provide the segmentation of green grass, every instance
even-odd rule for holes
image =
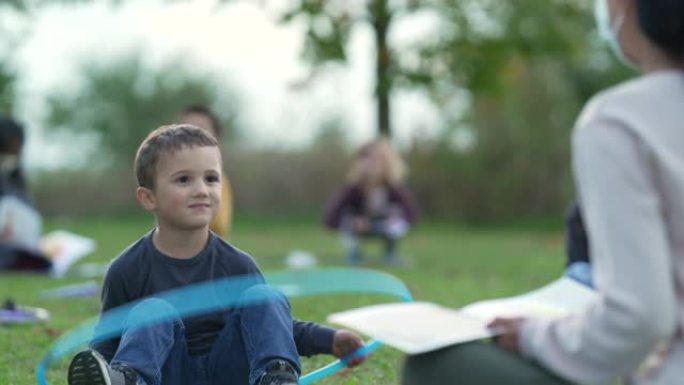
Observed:
[[[417,300],[433,301],[447,306],[458,307],[477,300],[521,293],[540,286],[558,276],[563,266],[562,235],[556,231],[509,229],[470,229],[448,224],[422,224],[401,244],[402,267],[388,269],[379,262],[379,244],[368,244],[365,266],[389,271],[405,282]],[[39,299],[40,290],[81,282],[85,278],[71,277],[57,280],[35,275],[6,275],[0,275],[0,300],[11,297],[21,304],[46,308],[52,316],[47,325],[0,327],[0,384],[6,385],[35,383],[34,367],[57,337],[86,319],[97,315],[99,304],[97,298],[60,300]],[[289,250],[300,249],[314,252],[322,266],[342,265],[343,257],[336,236],[321,229],[316,222],[244,218],[236,222],[232,243],[254,256],[265,272],[284,269],[284,256]],[[147,217],[122,219],[91,219],[48,222],[47,229],[62,228],[94,238],[99,243],[96,252],[84,259],[82,263],[108,261],[150,228],[151,222]],[[321,381],[320,385],[397,384],[402,358],[401,352],[384,346],[362,367],[348,373]],[[387,302],[387,298],[343,296],[339,297],[314,297],[292,301],[294,316],[300,319],[323,322],[327,314],[371,303]],[[47,373],[50,384],[64,384],[68,359],[64,359]],[[303,360],[305,372],[331,361],[329,356]]]

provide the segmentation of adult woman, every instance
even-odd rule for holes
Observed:
[[[684,193],[684,108],[684,0],[611,0],[597,2],[597,14],[600,28],[620,57],[643,72],[643,76],[600,93],[590,101],[577,121],[573,138],[573,164],[579,199],[590,239],[590,252],[599,300],[581,314],[552,321],[533,319],[499,319],[493,325],[505,331],[496,341],[499,346],[479,344],[452,348],[426,356],[409,358],[405,370],[404,383],[477,384],[497,383],[502,384],[606,384],[621,376],[628,384],[651,385],[680,384],[684,378],[684,339]],[[463,368],[469,366],[468,377],[464,382]],[[522,360],[521,355],[537,363]]]

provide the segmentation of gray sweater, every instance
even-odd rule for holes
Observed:
[[[522,325],[521,348],[524,354],[566,379],[582,384],[605,384],[621,376],[628,384],[673,385],[684,383],[684,341],[682,337],[684,322],[684,71],[663,71],[638,78],[601,93],[590,101],[577,121],[573,137],[573,164],[575,179],[591,243],[590,250],[599,299],[583,313],[554,321],[529,320]]]

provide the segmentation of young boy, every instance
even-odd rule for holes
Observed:
[[[103,312],[129,302],[146,298],[131,310],[121,338],[91,344],[92,349],[77,354],[68,368],[68,385],[104,384],[109,385],[183,385],[188,384],[295,385],[300,371],[299,356],[326,353],[341,357],[361,347],[363,342],[359,336],[350,332],[292,320],[289,305],[284,297],[274,294],[269,302],[183,319],[178,318],[146,327],[135,327],[136,320],[151,312],[173,312],[172,304],[152,296],[160,292],[204,281],[248,274],[263,278],[253,259],[210,232],[208,227],[220,204],[221,174],[221,158],[216,139],[201,129],[190,125],[174,125],[157,128],[144,140],[136,155],[135,168],[139,186],[135,194],[141,205],[156,216],[156,228],[128,248],[113,262],[106,275],[102,292]],[[244,291],[243,297],[270,290],[266,285],[256,285]],[[363,360],[355,360],[354,366]]]

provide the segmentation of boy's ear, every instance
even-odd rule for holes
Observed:
[[[156,207],[156,201],[152,190],[144,187],[138,187],[136,190],[136,197],[140,204],[148,211],[153,211]]]

